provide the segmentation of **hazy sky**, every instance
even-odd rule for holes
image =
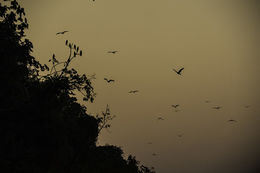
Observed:
[[[80,46],[83,51],[83,57],[74,60],[73,65],[81,73],[96,74],[94,85],[97,96],[93,104],[88,104],[88,112],[93,114],[102,112],[108,103],[111,111],[116,117],[112,122],[111,133],[104,130],[99,138],[99,144],[103,145],[107,143],[121,146],[127,155],[132,154],[146,166],[154,166],[157,173],[249,173],[254,167],[260,156],[259,144],[260,100],[259,94],[260,82],[260,56],[259,46],[260,40],[259,34],[260,28],[259,15],[260,3],[256,0],[98,0],[94,2],[90,0],[24,0],[20,3],[25,7],[30,28],[27,34],[34,45],[33,55],[43,63],[47,63],[53,52],[60,59],[64,59],[69,53],[64,43],[66,39]],[[177,75],[172,69],[185,67],[182,76]],[[115,79],[115,83],[109,84],[104,81],[103,77]],[[176,113],[171,106],[173,104],[181,104]],[[56,32],[68,30],[67,34],[55,36]],[[108,50],[119,50],[117,54],[107,54]],[[224,107],[218,110],[212,109],[213,105]],[[140,90],[135,94],[129,94],[129,90]],[[159,116],[164,117],[163,121],[156,121]],[[238,122],[226,122],[233,118]],[[159,155],[152,157],[152,152]],[[211,103],[204,103],[207,99]],[[244,107],[251,104],[249,108]],[[182,133],[182,137],[177,136]]]

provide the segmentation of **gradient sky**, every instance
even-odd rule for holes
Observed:
[[[256,0],[97,0],[93,2],[89,0],[24,0],[20,3],[25,7],[29,23],[28,38],[33,42],[34,48],[33,55],[43,63],[48,64],[48,60],[54,52],[60,60],[68,56],[68,51],[64,43],[66,39],[80,46],[83,51],[83,56],[77,59],[71,64],[81,73],[96,74],[94,85],[97,96],[93,104],[87,104],[88,112],[93,114],[100,113],[109,104],[112,113],[116,116],[109,131],[103,130],[98,140],[100,145],[109,144],[120,146],[125,152],[125,156],[132,154],[146,166],[154,166],[157,173],[239,173],[250,172],[259,160],[260,152],[259,145],[260,99],[259,95],[260,81],[259,34],[260,28],[259,15],[260,3]],[[178,75],[171,69],[185,67],[182,77]],[[108,84],[102,79],[105,77],[114,79],[116,83]],[[175,112],[170,104],[180,104],[179,112]],[[67,34],[55,36],[56,32],[68,30]],[[129,95],[128,91],[137,89],[141,92]],[[117,54],[107,54],[108,50],[119,50]],[[223,106],[220,110],[211,109],[214,106]],[[159,116],[164,117],[163,121],[156,121]],[[234,118],[237,122],[226,122]],[[152,157],[152,152],[159,155]],[[184,136],[178,138],[179,133]],[[210,99],[210,103],[204,102]],[[251,104],[249,108],[244,107]]]

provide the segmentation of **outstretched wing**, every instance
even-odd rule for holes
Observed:
[[[174,69],[173,70],[173,71],[177,73],[179,72]]]
[[[106,78],[103,79],[108,82],[108,79]]]
[[[179,73],[181,73],[184,69],[185,68],[181,68],[178,72]]]
[[[115,82],[113,81],[115,80],[112,79],[108,80],[108,82]]]

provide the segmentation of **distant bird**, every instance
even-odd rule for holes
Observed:
[[[177,110],[176,108],[175,112],[179,112],[181,110]]]
[[[157,120],[165,120],[161,117],[158,117]]]
[[[210,103],[210,101],[208,100],[206,100],[205,103]]]
[[[56,33],[56,35],[61,34],[65,34],[66,32],[70,32],[68,31],[64,31]]]
[[[170,105],[175,108],[176,108],[180,105],[178,104],[174,105]]]
[[[185,69],[183,68],[179,69],[178,71],[174,69],[172,70],[174,71],[179,75],[181,75],[181,72]]]
[[[179,134],[176,136],[181,137],[183,136],[183,134]]]
[[[223,107],[217,106],[216,106],[211,108],[215,109],[219,109]]]
[[[113,50],[115,51],[109,51],[106,53],[110,53],[114,54],[118,52],[119,51]]]
[[[103,79],[109,83],[111,82],[115,82],[115,80],[111,79],[107,80],[109,79],[105,78]]]
[[[138,90],[132,90],[127,93],[135,93],[140,91]]]
[[[152,142],[148,142],[147,144],[152,144]]]
[[[156,153],[152,153],[152,156],[157,156],[157,154]]]
[[[250,106],[251,105],[246,105],[245,108],[249,108]]]
[[[228,120],[228,122],[237,122],[237,121],[233,119],[229,119],[231,120]]]

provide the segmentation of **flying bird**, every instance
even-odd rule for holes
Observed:
[[[208,100],[206,100],[205,103],[210,103],[210,101]]]
[[[183,134],[179,134],[176,136],[181,137],[183,136]]]
[[[70,32],[68,31],[64,31],[56,33],[56,35],[61,34],[65,34],[66,32]]]
[[[157,120],[165,120],[161,117],[158,117]]]
[[[129,91],[129,93],[135,93],[140,91],[138,90],[133,90]]]
[[[237,121],[233,119],[229,119],[231,120],[228,120],[228,122],[237,122]]]
[[[179,69],[178,71],[174,69],[172,70],[174,71],[179,75],[181,75],[181,72],[185,69],[183,68]]]
[[[107,80],[109,79],[105,78],[103,79],[109,83],[111,82],[115,82],[115,80],[111,79]]]
[[[152,142],[148,142],[147,144],[152,144]]]
[[[249,108],[250,106],[251,105],[246,105],[245,108]]]
[[[170,105],[175,108],[176,108],[180,105],[178,104],[174,105]]]
[[[115,51],[109,51],[106,53],[110,53],[114,54],[118,52],[119,51],[113,50]]]
[[[157,156],[157,154],[156,153],[152,153],[152,156]]]
[[[216,106],[211,108],[215,109],[219,109],[223,107],[217,106]]]

